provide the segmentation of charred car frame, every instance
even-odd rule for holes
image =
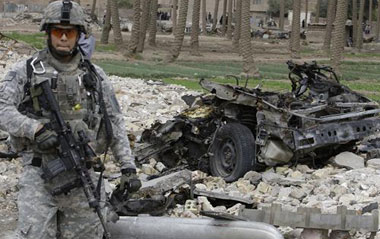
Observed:
[[[140,163],[153,156],[170,168],[180,165],[187,164],[190,169],[200,169],[206,171],[210,171],[213,175],[222,177],[228,182],[236,180],[250,170],[258,170],[264,167],[299,162],[310,162],[315,163],[347,150],[352,150],[357,142],[379,130],[380,126],[379,105],[375,102],[339,83],[334,71],[329,66],[320,66],[316,62],[299,64],[288,61],[289,77],[292,83],[292,91],[287,93],[265,92],[258,88],[251,89],[237,85],[223,85],[202,79],[199,84],[212,94],[200,96],[193,102],[191,107],[183,112],[172,120],[163,124],[157,123],[150,129],[143,132],[141,141],[148,144],[136,152],[137,159]]]

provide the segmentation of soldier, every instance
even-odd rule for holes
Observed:
[[[122,176],[130,191],[137,191],[142,184],[136,176],[136,167],[131,152],[123,118],[112,87],[103,70],[87,61],[78,48],[78,40],[81,33],[85,33],[84,13],[81,7],[76,3],[69,0],[51,2],[45,10],[43,19],[41,23],[41,31],[45,31],[47,35],[47,48],[37,53],[27,60],[21,61],[15,64],[0,84],[0,128],[8,132],[13,148],[22,154],[23,172],[19,182],[18,208],[19,212],[17,234],[19,238],[103,238],[103,229],[97,216],[89,206],[81,185],[74,186],[69,192],[57,195],[51,194],[54,190],[70,183],[77,175],[73,169],[62,172],[50,180],[45,180],[41,178],[48,163],[57,158],[61,148],[57,134],[50,123],[51,112],[41,99],[42,92],[39,83],[48,81],[57,100],[65,122],[69,124],[74,135],[81,131],[86,133],[92,146],[96,153],[104,153],[109,145],[115,158],[120,163]],[[93,169],[89,169],[91,176],[97,179]],[[103,190],[101,202],[105,201],[105,195]],[[105,207],[103,202],[100,207]]]

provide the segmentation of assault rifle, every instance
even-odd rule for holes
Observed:
[[[104,230],[104,235],[106,239],[110,239],[111,235],[108,229],[104,218],[101,212],[99,201],[100,201],[100,187],[101,181],[99,178],[98,187],[96,188],[90,176],[89,170],[86,166],[86,160],[95,156],[95,154],[88,144],[89,140],[83,131],[78,132],[79,142],[75,138],[70,126],[65,122],[59,108],[58,103],[55,98],[50,84],[48,80],[47,80],[39,84],[43,92],[41,101],[42,100],[43,105],[51,112],[51,128],[57,133],[60,148],[59,158],[50,161],[45,165],[43,167],[43,173],[42,178],[46,180],[51,180],[62,172],[74,169],[77,174],[77,178],[61,187],[56,188],[52,192],[53,195],[57,195],[68,192],[72,189],[78,187],[82,187],[87,198],[90,208],[93,208],[99,218]]]

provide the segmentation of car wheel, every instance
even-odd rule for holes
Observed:
[[[235,181],[244,175],[244,174],[252,169],[252,165],[255,159],[255,140],[253,135],[249,128],[239,123],[228,123],[230,124],[223,125],[217,132],[213,143],[211,147],[210,168],[212,175],[222,177],[227,182]]]

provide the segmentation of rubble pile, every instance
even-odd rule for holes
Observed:
[[[1,216],[0,221],[0,238],[2,238],[2,232],[14,229],[15,225],[17,221],[17,206],[16,204],[17,200],[18,188],[17,186],[19,177],[22,169],[21,162],[15,160],[11,162],[0,160],[0,185],[1,183],[0,192],[0,212]]]
[[[153,80],[146,81],[141,79],[123,78],[115,76],[110,76],[109,78],[112,82],[127,123],[127,127],[130,132],[137,135],[157,121],[162,123],[165,122],[181,112],[188,105],[180,98],[184,95],[192,94],[193,95],[198,95],[198,92],[189,92],[186,88],[175,85],[165,85],[161,82],[151,81]]]
[[[24,12],[20,12],[20,13],[13,17],[12,19],[18,24],[29,24],[32,22],[39,22],[41,21],[43,16],[42,13],[34,13]]]
[[[279,167],[273,168],[261,173],[252,171],[248,172],[244,177],[233,183],[226,183],[221,178],[208,176],[203,173],[201,181],[195,185],[195,191],[198,189],[215,193],[221,195],[250,200],[259,207],[263,207],[269,204],[276,203],[280,204],[289,211],[296,211],[298,207],[303,207],[320,208],[323,213],[336,213],[337,206],[345,206],[350,210],[354,210],[361,214],[363,208],[375,202],[379,202],[380,198],[380,166],[378,163],[379,159],[371,159],[368,167],[350,170],[329,165],[320,169],[311,169],[306,165],[298,165],[294,167]],[[198,206],[196,215],[199,214],[202,205],[205,201],[204,197],[200,196],[195,202]],[[216,211],[220,210],[220,207],[214,207],[206,202],[207,210]],[[186,207],[181,206],[183,209],[182,213],[185,213]],[[371,162],[377,161],[376,166]],[[196,172],[199,174],[199,171],[194,171],[193,178]],[[178,209],[175,213],[178,215]],[[225,208],[224,211],[229,212]]]
[[[17,20],[10,18],[1,18],[2,27],[14,26],[18,24]]]

